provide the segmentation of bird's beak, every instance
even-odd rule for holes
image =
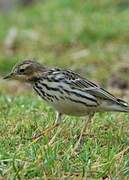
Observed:
[[[12,78],[13,74],[14,73],[10,73],[8,74],[4,77],[2,78],[4,79],[8,79]]]

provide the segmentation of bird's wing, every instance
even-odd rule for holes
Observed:
[[[123,106],[127,107],[129,105],[124,101],[122,100],[117,98],[113,95],[104,89],[92,82],[71,71],[67,71],[67,74],[65,71],[64,80],[65,81],[69,84],[69,86],[74,89],[79,89],[84,92],[88,93],[93,96],[94,96],[94,98],[102,100],[106,100],[111,101],[115,103],[117,103]]]

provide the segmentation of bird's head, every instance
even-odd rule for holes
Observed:
[[[47,68],[38,63],[38,62],[30,60],[26,60],[21,63],[15,65],[12,69],[10,73],[3,78],[6,79],[14,79],[16,80],[28,82],[28,81],[32,82],[41,76],[46,72]]]

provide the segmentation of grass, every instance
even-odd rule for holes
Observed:
[[[85,179],[129,179],[129,152],[128,148],[129,144],[129,135],[128,131],[129,125],[129,115],[122,113],[110,113],[96,114],[93,121],[90,126],[85,135],[77,156],[71,157],[71,150],[78,138],[82,126],[84,122],[84,118],[66,117],[61,127],[62,129],[52,146],[47,144],[57,130],[54,130],[50,133],[42,138],[37,142],[32,142],[31,137],[54,123],[55,117],[55,112],[41,100],[32,94],[30,88],[15,82],[6,82],[1,79],[0,92],[0,176],[4,179],[81,179],[82,177]],[[14,64],[22,59],[36,57],[41,62],[50,66],[58,66],[72,69],[91,79],[93,79],[106,87],[108,83],[108,79],[112,79],[112,73],[116,66],[122,62],[128,65],[128,58],[129,36],[128,32],[129,6],[128,1],[124,0],[115,1],[111,0],[90,1],[60,0],[51,0],[38,3],[27,8],[20,8],[7,15],[0,14],[0,22],[1,26],[0,31],[0,77],[6,74]],[[16,28],[17,34],[12,44],[11,48],[7,48],[4,44],[7,35],[11,28]],[[125,74],[123,78],[128,79],[129,75]],[[128,95],[125,100],[129,99]]]
[[[115,179],[128,178],[129,155],[128,146],[129,142],[128,137],[128,128],[129,124],[128,120],[129,116],[124,114],[114,114],[108,113],[100,114],[96,114],[93,121],[90,126],[90,130],[87,130],[87,134],[85,136],[77,156],[73,157],[71,155],[72,148],[77,140],[81,127],[83,126],[84,120],[72,117],[66,117],[63,124],[61,126],[62,130],[56,139],[53,145],[49,146],[48,143],[56,131],[56,129],[36,142],[31,141],[31,137],[54,123],[55,115],[52,109],[43,104],[41,100],[31,96],[12,97],[10,96],[2,96],[0,99],[1,103],[0,108],[1,117],[0,126],[0,173],[2,177],[13,179],[23,179],[48,178],[56,177],[60,178],[65,177],[69,178],[71,177],[75,178],[77,177],[93,178],[110,177]]]

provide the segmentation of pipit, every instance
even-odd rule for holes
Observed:
[[[54,128],[58,126],[62,121],[62,114],[76,116],[88,116],[89,120],[85,121],[84,125],[81,131],[79,139],[75,145],[75,149],[77,148],[81,140],[83,134],[87,127],[87,123],[92,117],[95,112],[115,111],[118,112],[129,112],[128,104],[124,101],[114,96],[99,86],[83,77],[76,73],[70,70],[66,70],[58,68],[50,68],[43,66],[39,63],[35,61],[29,60],[24,61],[15,65],[12,70],[8,75],[3,78],[6,79],[13,79],[21,81],[30,83],[35,91],[36,91],[41,98],[54,108],[57,112],[57,116],[55,124],[39,135],[38,138],[42,135]]]

